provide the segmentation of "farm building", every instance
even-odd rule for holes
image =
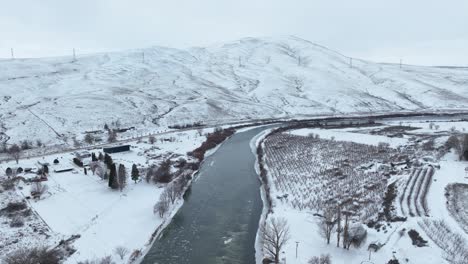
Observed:
[[[103,148],[103,151],[108,154],[121,152],[130,151],[130,145],[120,145],[122,146],[117,146],[113,147]]]

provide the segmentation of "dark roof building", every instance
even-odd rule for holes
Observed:
[[[103,148],[103,151],[108,154],[121,152],[130,151],[130,145],[120,145],[122,146],[117,146],[113,147]]]

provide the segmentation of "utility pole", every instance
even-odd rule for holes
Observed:
[[[14,51],[12,47],[11,50],[11,59],[14,59]]]
[[[145,60],[145,54],[143,50],[142,55],[142,61],[144,64]]]
[[[353,64],[353,60],[350,56],[349,60],[350,58],[350,68],[354,67],[353,66],[352,62]]]
[[[299,242],[297,240],[296,243],[296,258],[297,260],[298,252],[298,246]]]
[[[76,60],[76,55],[75,48],[73,48],[73,62],[77,61]]]
[[[400,64],[399,65],[401,70],[402,66],[402,59],[400,59]]]

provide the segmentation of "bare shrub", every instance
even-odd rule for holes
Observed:
[[[364,241],[365,243],[365,241],[367,237],[367,232],[365,228],[364,228],[362,224],[357,224],[353,225],[350,225],[348,233],[349,235],[347,242],[348,242],[347,249],[349,249],[351,244],[352,245],[357,248],[361,246]]]
[[[7,212],[14,212],[23,210],[27,208],[27,207],[26,203],[22,202],[9,202],[5,208],[1,210],[5,210]]]
[[[39,263],[56,264],[60,263],[60,253],[56,250],[49,250],[43,247],[30,248],[32,249],[23,248],[16,251],[6,256],[4,260],[5,264],[37,264]]]
[[[425,151],[430,151],[434,150],[434,148],[435,144],[434,139],[431,139],[422,144],[422,149]]]
[[[232,128],[224,129],[224,130],[218,127],[213,133],[207,134],[207,138],[205,142],[203,142],[201,146],[196,149],[188,154],[196,158],[200,161],[202,161],[206,152],[207,151],[215,147],[219,144],[221,143],[227,138],[233,134],[234,134],[235,130]]]
[[[11,221],[10,223],[10,227],[20,227],[24,226],[24,222],[23,218],[19,216],[15,216]]]
[[[288,225],[286,219],[282,218],[271,218],[261,229],[262,233],[263,247],[264,251],[275,263],[279,263],[281,249],[283,248],[290,238],[289,226]]]
[[[112,261],[112,257],[110,256],[106,256],[100,259],[90,260],[81,261],[77,263],[79,264],[114,264],[116,263]]]
[[[449,137],[445,144],[446,148],[449,149],[455,149],[459,154],[461,151],[461,145],[460,141],[458,137],[454,135],[453,135]]]
[[[323,254],[319,257],[315,256],[311,258],[308,262],[308,264],[331,264],[331,258],[329,254]]]
[[[91,144],[94,143],[95,139],[93,135],[89,133],[87,133],[84,138],[84,140],[87,144]]]
[[[170,170],[171,168],[171,163],[170,159],[166,159],[161,163],[159,167],[157,167],[153,165],[147,170],[146,175],[146,181],[148,182],[153,181],[155,183],[168,183],[172,180],[172,176],[173,176]]]
[[[151,135],[150,135],[148,139],[150,144],[154,144],[156,141],[156,140],[155,136]]]

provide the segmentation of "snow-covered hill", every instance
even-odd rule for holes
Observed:
[[[323,47],[295,37],[276,38],[248,38],[218,46],[183,50],[159,47],[115,53],[90,55],[79,57],[74,61],[69,57],[56,58],[0,60],[0,134],[14,142],[26,138],[31,140],[40,139],[49,143],[57,141],[57,134],[73,134],[102,127],[106,123],[118,121],[124,126],[134,126],[155,131],[169,125],[196,122],[224,122],[238,120],[277,117],[293,117],[318,114],[387,111],[453,109],[468,109],[468,68],[406,66],[375,63],[354,59],[351,68],[349,58]]]

